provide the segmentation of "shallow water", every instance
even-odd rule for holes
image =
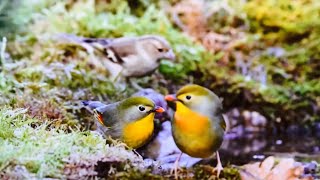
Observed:
[[[220,150],[219,150],[221,158],[223,164],[231,164],[240,165],[256,161],[261,161],[266,157],[272,155],[278,157],[292,157],[299,161],[303,160],[310,161],[314,160],[320,163],[320,134],[316,134],[306,135],[300,134],[298,135],[292,134],[270,135],[266,133],[248,133],[241,136],[231,138],[227,136],[227,137]]]
[[[221,160],[223,165],[226,166],[227,164],[240,165],[246,164],[252,162],[264,160],[267,156],[286,157],[294,157],[297,161],[308,162],[315,161],[320,162],[320,133],[316,134],[311,134],[309,130],[306,134],[304,130],[299,133],[274,134],[262,133],[252,133],[244,132],[241,134],[234,134],[230,133],[226,134],[225,139],[219,151]],[[171,169],[176,159],[179,155],[181,151],[176,146],[171,134],[171,126],[170,122],[162,122],[162,128],[154,139],[147,145],[138,150],[139,154],[143,156],[147,160],[157,160],[160,164],[162,169]],[[201,158],[193,158],[185,154],[183,154],[179,162],[180,165],[184,167],[190,167],[196,164],[208,164],[216,166],[216,158],[199,159]]]

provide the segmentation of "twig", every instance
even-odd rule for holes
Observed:
[[[2,40],[2,42],[0,50],[0,66],[3,66],[4,65],[5,57],[5,52],[7,40],[6,37],[3,37]]]

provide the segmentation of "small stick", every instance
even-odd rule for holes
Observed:
[[[4,65],[5,57],[5,52],[7,40],[6,37],[3,37],[2,40],[1,48],[0,51],[1,49],[0,54],[0,65],[3,66]]]

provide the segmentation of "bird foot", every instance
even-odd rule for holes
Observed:
[[[221,171],[223,171],[223,168],[221,164],[217,164],[217,165],[213,170],[213,172],[217,172],[217,177],[219,178]]]
[[[179,161],[182,155],[182,153],[180,153],[174,164],[174,166],[171,170],[170,174],[172,175],[174,171],[175,179],[178,179],[178,170],[182,170],[179,166]]]
[[[143,156],[138,153],[135,149],[132,149],[132,152],[138,156],[139,158],[143,159]]]
[[[223,167],[221,162],[219,153],[217,150],[216,154],[217,158],[217,164],[213,171],[213,172],[217,171],[217,177],[219,178],[221,171],[223,171]]]
[[[183,170],[181,169],[183,168],[178,167],[178,165],[175,165],[175,167],[171,169],[170,174],[171,175],[175,174],[174,175],[175,179],[178,179],[178,172]]]

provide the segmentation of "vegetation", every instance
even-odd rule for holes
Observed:
[[[39,122],[39,120],[26,116],[27,109],[14,109],[3,107],[0,113],[0,148],[1,152],[0,159],[0,177],[5,179],[28,178],[36,177],[40,178],[47,177],[61,178],[70,177],[77,178],[75,177],[85,176],[89,177],[94,175],[98,175],[95,169],[96,163],[102,163],[109,164],[109,170],[113,165],[125,164],[129,161],[138,167],[143,165],[143,160],[132,152],[126,150],[124,145],[120,144],[113,146],[106,144],[104,139],[100,135],[93,132],[74,130],[70,129],[69,132],[65,129],[61,128],[50,128],[50,122]],[[122,165],[122,170],[126,167]]]
[[[126,150],[123,144],[107,145],[104,139],[89,130],[94,128],[91,115],[81,108],[80,100],[91,99],[112,102],[129,96],[134,91],[129,88],[124,89],[108,79],[108,72],[99,63],[99,56],[78,45],[64,43],[58,34],[66,33],[89,37],[110,37],[133,36],[145,34],[159,34],[167,38],[172,45],[177,56],[176,62],[162,61],[157,77],[152,76],[138,80],[142,86],[155,88],[167,92],[186,83],[195,81],[210,88],[224,98],[225,111],[235,107],[241,109],[250,109],[258,111],[270,119],[269,128],[280,122],[282,125],[295,124],[312,125],[320,120],[320,74],[318,70],[320,66],[320,4],[317,0],[277,1],[272,0],[232,1],[223,0],[215,1],[178,0],[168,2],[151,0],[129,1],[116,0],[106,1],[94,0],[74,1],[70,0],[64,1],[51,0],[15,1],[5,0],[0,2],[0,120],[0,169],[0,177],[8,178],[55,177],[53,178],[78,177],[84,168],[88,177],[106,174],[95,169],[100,162],[111,172],[113,168],[124,173],[116,176],[127,177],[134,175],[134,177],[149,176],[148,172],[141,171],[142,160],[131,152]],[[230,168],[230,178],[239,176],[236,169]],[[207,175],[204,169],[194,172],[195,176]]]
[[[210,51],[214,53],[214,57],[210,56],[202,57],[200,64],[200,70],[203,74],[203,84],[207,85],[224,97],[226,106],[247,108],[257,110],[270,119],[281,119],[283,123],[296,123],[305,124],[310,123],[319,118],[319,83],[319,74],[313,69],[319,66],[319,34],[318,30],[319,26],[318,18],[320,9],[318,3],[314,1],[281,1],[261,1],[257,0],[241,4],[233,2],[227,3],[226,1],[210,2],[183,1],[174,6],[174,10],[183,15],[180,18],[186,27],[188,33],[196,38]],[[188,7],[194,7],[191,12]],[[212,7],[210,10],[205,7]]]

